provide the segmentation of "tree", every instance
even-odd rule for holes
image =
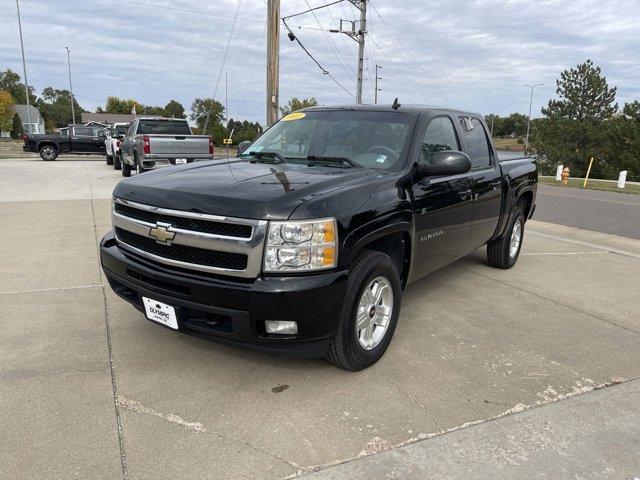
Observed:
[[[560,100],[550,100],[547,108],[542,108],[542,113],[549,117],[557,117],[579,121],[605,120],[610,118],[618,111],[618,105],[615,101],[617,87],[609,88],[606,77],[602,76],[601,67],[594,67],[592,60],[588,60],[575,68],[562,71],[560,79],[556,80],[556,93],[560,96]]]
[[[165,106],[164,108],[166,116],[174,118],[179,118],[183,119],[186,118],[185,108],[181,103],[175,100],[170,100]]]
[[[19,115],[16,112],[13,117],[11,130],[10,133],[10,137],[13,139],[20,139],[23,133],[23,125]]]
[[[607,168],[603,159],[606,152],[607,139],[604,124],[612,120],[618,109],[615,99],[616,87],[610,88],[599,67],[595,67],[590,59],[574,68],[563,71],[556,82],[559,99],[549,101],[547,107],[541,110],[545,117],[535,124],[532,137],[532,144],[549,165],[562,164],[570,168],[572,176],[585,175],[591,157],[599,159],[594,165],[592,172],[594,177],[605,172]]]
[[[283,107],[280,107],[281,116],[285,116],[291,113],[301,109],[316,106],[319,104],[314,97],[306,99],[306,98],[301,100],[296,97],[294,97],[289,100],[287,105]]]
[[[24,83],[22,83],[20,75],[7,68],[6,70],[0,73],[0,90],[4,90],[9,92],[13,98],[16,104],[26,104],[25,88]],[[33,87],[29,87],[29,97],[31,105],[35,105],[37,98],[34,93]]]
[[[138,102],[132,99],[122,99],[118,97],[112,96],[107,97],[105,107],[103,111],[107,113],[131,114],[134,106],[137,114],[142,114],[142,105]]]
[[[65,89],[56,89],[52,87],[47,87],[42,91],[42,96],[37,101],[37,106],[46,124],[54,124],[57,126],[65,126],[73,122],[73,118],[71,104],[71,94],[69,90]],[[73,101],[76,115],[80,115],[83,110],[74,96]]]
[[[223,124],[224,114],[224,106],[219,102],[211,98],[204,99],[196,98],[192,104],[190,117],[196,124],[201,134],[207,135],[211,135],[216,143],[221,143],[223,138],[226,138],[226,128]],[[207,121],[207,116],[209,116],[208,127],[205,133],[204,126]]]
[[[10,92],[6,90],[2,90],[0,93],[0,133],[5,132],[11,131],[14,114],[13,106],[15,102]]]

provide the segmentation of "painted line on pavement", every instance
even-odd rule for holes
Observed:
[[[38,289],[21,290],[11,291],[0,291],[0,294],[10,294],[29,293],[44,292],[57,291],[72,290],[94,288],[101,288],[104,286],[100,284],[93,284],[87,285],[65,287],[48,288]]]

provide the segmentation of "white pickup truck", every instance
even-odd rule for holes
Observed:
[[[129,177],[133,169],[139,174],[154,168],[159,164],[173,165],[190,163],[195,161],[212,159],[214,152],[213,140],[210,136],[202,135],[193,135],[186,120],[155,117],[141,117],[132,122],[121,143],[120,149],[122,165],[122,173],[123,177]]]
[[[127,131],[127,130],[130,125],[129,123],[114,123],[107,132],[107,136],[105,140],[105,149],[106,165],[113,165],[116,170],[120,170],[121,166],[119,159],[120,142]]]

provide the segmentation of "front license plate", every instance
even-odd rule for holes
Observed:
[[[175,161],[176,164],[185,164],[187,163],[187,159],[185,158],[176,158]]]
[[[145,309],[146,315],[148,319],[166,326],[174,330],[178,330],[178,325],[177,318],[174,307],[155,300],[143,297],[143,301]]]

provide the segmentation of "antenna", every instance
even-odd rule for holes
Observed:
[[[398,110],[402,105],[399,103],[398,98],[395,98],[394,102],[391,108],[395,109],[393,110]]]

